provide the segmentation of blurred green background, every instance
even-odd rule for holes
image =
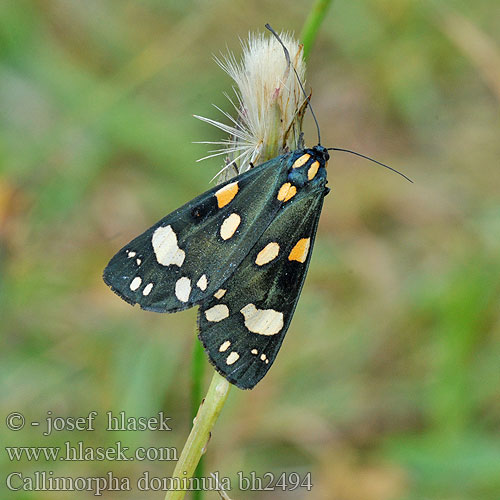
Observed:
[[[309,275],[285,343],[269,375],[251,392],[233,389],[209,444],[205,469],[235,479],[237,471],[312,473],[312,492],[231,492],[231,498],[307,498],[322,500],[476,500],[500,498],[500,9],[499,1],[336,0],[325,20],[309,60],[307,81],[326,145],[355,149],[399,168],[415,180],[413,185],[369,163],[339,152],[329,164],[330,195],[326,200]],[[148,313],[123,303],[101,281],[102,268],[120,247],[160,218],[205,189],[221,165],[216,159],[195,163],[208,149],[192,141],[224,138],[219,131],[193,118],[192,113],[221,119],[212,104],[231,110],[223,94],[233,84],[211,58],[228,47],[240,55],[239,39],[271,22],[274,28],[300,31],[312,2],[125,0],[10,0],[0,2],[0,261],[2,446],[60,446],[65,440],[84,441],[87,446],[108,446],[119,440],[126,446],[182,446],[190,427],[190,358],[195,338],[195,309],[169,316]],[[95,408],[103,418],[107,410],[149,416],[162,410],[171,417],[172,432],[105,433],[102,419],[94,432],[61,432],[47,437],[29,424],[20,432],[7,431],[3,418],[11,411],[21,411],[29,422],[48,415],[85,416]],[[173,472],[173,462],[11,462],[2,448],[1,462],[3,498],[94,498],[91,492],[6,492],[5,475],[12,471],[53,470],[56,476],[139,476],[146,470],[161,478]],[[161,492],[105,493],[104,498],[164,498]],[[316,134],[310,117],[306,119],[306,143],[314,145]],[[212,376],[207,362],[206,383]]]

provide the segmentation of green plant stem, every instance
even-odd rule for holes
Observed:
[[[192,356],[192,368],[191,403],[191,414],[193,421],[196,416],[202,396],[202,384],[204,372],[205,360],[205,356],[203,347],[200,341],[196,337],[195,339]],[[202,455],[193,475],[195,478],[199,478],[203,477],[204,469],[204,460]],[[194,490],[192,496],[192,500],[202,500],[203,496],[203,490]]]
[[[316,0],[304,24],[300,37],[304,47],[304,59],[307,60],[317,35],[320,26],[325,17],[328,10],[333,0]]]
[[[195,473],[195,477],[203,477],[203,465],[201,458],[210,436],[210,432],[214,425],[227,398],[231,385],[222,376],[215,372],[206,396],[198,409],[191,432],[186,442],[172,477],[188,481]],[[304,47],[304,59],[308,57],[320,26],[332,1],[333,0],[317,0],[306,20],[301,36]],[[196,342],[193,352],[192,363],[191,405],[193,414],[201,398],[201,392],[203,376],[204,352],[200,342]],[[166,493],[165,500],[180,500],[184,498],[186,491],[182,490],[173,490]],[[194,500],[201,500],[202,492],[195,492],[193,496]]]
[[[183,486],[183,479],[189,487],[188,479],[192,477],[210,437],[211,431],[228,396],[231,384],[218,373],[214,371],[214,375],[205,398],[199,408],[191,431],[182,451],[174,471],[172,478],[179,478]],[[169,490],[165,496],[165,500],[183,500],[186,490]]]

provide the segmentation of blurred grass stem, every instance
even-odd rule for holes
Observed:
[[[182,485],[184,480],[189,485],[188,481],[193,475],[201,457],[204,452],[210,437],[211,430],[214,426],[225,402],[228,396],[231,384],[217,372],[215,372],[204,400],[201,404],[194,420],[192,429],[182,451],[181,455],[173,473],[172,478],[179,478]],[[165,500],[180,500],[184,498],[186,490],[169,490],[165,496]]]
[[[306,20],[299,39],[302,41],[304,48],[304,59],[307,60],[315,40],[321,24],[324,19],[333,0],[317,0],[313,6]]]
[[[173,474],[172,478],[187,479],[192,477],[201,478],[203,474],[203,466],[199,462],[209,439],[210,433],[227,398],[231,385],[222,376],[215,372],[205,399],[200,406],[194,421],[192,429]],[[316,37],[320,25],[332,0],[318,0],[308,17],[302,33],[302,37],[304,48],[304,57],[308,54]],[[201,390],[203,377],[204,353],[200,342],[196,342],[192,357],[192,373],[191,402],[193,413],[201,397]],[[270,134],[267,138],[260,162],[265,161],[276,155],[275,149],[279,149],[278,134]],[[164,500],[175,500],[184,498],[186,491],[168,491]],[[280,116],[278,114],[274,124],[272,120],[268,125],[271,131],[279,129]],[[194,499],[200,500],[204,492],[198,491],[193,494]],[[272,151],[270,157],[265,155]]]
[[[192,367],[191,405],[191,415],[193,420],[195,419],[198,411],[200,402],[202,399],[202,386],[205,362],[205,355],[203,347],[200,341],[196,338],[195,338],[193,350]],[[202,478],[204,473],[204,461],[202,456],[199,461],[194,473],[194,478]],[[197,490],[192,493],[193,500],[201,500],[203,496],[203,492],[201,490]]]

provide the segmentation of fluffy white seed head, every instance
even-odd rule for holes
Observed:
[[[207,143],[223,146],[202,159],[220,155],[226,155],[226,164],[220,173],[222,181],[251,168],[250,163],[257,165],[287,151],[297,148],[306,101],[294,71],[288,64],[282,47],[273,35],[250,34],[247,42],[242,42],[243,54],[241,63],[236,61],[234,54],[230,53],[216,60],[235,82],[235,100],[227,96],[237,113],[235,118],[219,109],[231,123],[227,124],[203,117],[196,117],[215,126],[230,135],[226,140]],[[290,54],[291,63],[294,67],[300,79],[304,84],[305,66],[302,47],[289,33],[281,33],[280,37]]]

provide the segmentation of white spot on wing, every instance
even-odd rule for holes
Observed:
[[[256,258],[255,263],[260,266],[261,266],[270,262],[278,256],[280,247],[277,242],[270,242],[259,252]]]
[[[226,340],[225,342],[221,344],[219,348],[219,352],[224,352],[230,347],[231,343],[229,340]]]
[[[145,296],[149,295],[154,285],[153,283],[149,283],[144,289],[143,291],[143,295]]]
[[[185,258],[185,252],[178,247],[177,236],[170,225],[163,227],[158,227],[154,232],[152,238],[152,245],[158,262],[164,266],[173,265],[182,266]]]
[[[128,258],[132,258],[135,257],[136,253],[137,252],[132,251],[128,250],[130,251],[127,251]]]
[[[258,350],[254,348],[254,349],[251,350],[251,352],[252,354],[256,355],[258,354]]]
[[[254,304],[248,304],[240,310],[244,317],[245,325],[250,332],[268,336],[278,334],[284,326],[283,313],[270,309],[257,309]]]
[[[221,299],[225,294],[227,290],[225,289],[219,289],[215,294],[214,292],[214,297],[217,299]]]
[[[135,277],[130,284],[130,288],[132,291],[136,291],[140,286],[142,282],[142,279],[139,277]]]
[[[200,278],[197,283],[197,287],[201,289],[203,291],[207,289],[208,283],[207,277],[204,273]]]
[[[136,261],[137,265],[140,265],[142,261],[140,260],[142,259],[137,258]]]
[[[205,311],[205,316],[208,321],[213,322],[218,322],[228,317],[229,315],[229,311],[228,307],[224,304],[218,304]]]
[[[223,240],[228,240],[233,236],[241,222],[241,218],[237,213],[232,213],[224,220],[220,228],[220,234]]]
[[[175,289],[175,294],[179,301],[184,302],[188,302],[191,291],[191,280],[186,277],[182,277],[176,282]]]
[[[235,363],[239,358],[240,357],[238,353],[234,351],[232,351],[229,355],[226,360],[226,364],[229,365],[231,365]]]

